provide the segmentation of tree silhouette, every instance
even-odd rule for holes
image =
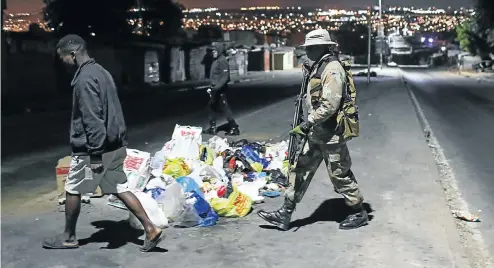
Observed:
[[[488,29],[492,30],[494,27],[494,1],[490,0],[477,0],[476,7],[477,11],[476,16],[476,20],[479,25],[481,28]]]
[[[196,38],[202,40],[209,40],[207,41],[222,39],[223,37],[223,31],[219,25],[201,25],[198,29],[197,33]]]
[[[141,14],[143,18],[143,23],[145,28],[145,32],[150,36],[159,37],[167,37],[175,35],[181,30],[184,6],[170,0],[140,0],[143,8]]]
[[[337,42],[339,46],[339,50],[344,54],[357,55],[363,55],[367,54],[367,46],[362,44],[367,44],[368,36],[368,26],[356,24],[352,22],[348,22],[342,24],[339,29],[335,34]]]
[[[477,50],[474,37],[476,34],[472,30],[474,26],[475,22],[473,21],[465,21],[465,22],[461,24],[456,27],[456,36],[457,34],[456,41],[460,42],[459,43],[460,47],[463,51],[469,52],[475,55]]]
[[[494,52],[494,40],[489,39],[489,37],[494,31],[494,1],[490,0],[477,0],[476,10],[476,14],[473,19],[465,22],[456,28],[457,40],[460,44],[461,49],[474,55],[478,55],[484,60],[490,59],[489,53]]]
[[[488,38],[494,33],[494,1],[490,0],[477,0],[476,7],[476,11],[475,22],[472,26],[472,32],[471,37],[475,46],[477,50],[477,54],[485,59],[489,58],[488,54],[494,52],[494,40]]]
[[[43,30],[38,23],[31,23],[29,26],[29,32],[33,34],[39,34],[44,32],[44,28]]]
[[[129,11],[134,5],[134,0],[69,0],[44,0],[46,6],[44,10],[44,19],[48,22],[49,26],[62,35],[70,33],[78,34],[82,36],[86,36],[92,33],[96,35],[102,35],[110,37],[117,35],[124,35],[130,33],[130,29],[127,22]]]
[[[183,7],[169,0],[43,0],[46,5],[44,12],[44,17],[49,26],[62,35],[70,33],[78,34],[82,36],[101,36],[109,38],[120,37],[130,35],[135,27],[133,27],[128,23],[132,19],[142,18],[142,27],[146,35],[151,36],[168,36],[181,28],[182,20],[182,11]],[[140,5],[141,9],[136,9]]]

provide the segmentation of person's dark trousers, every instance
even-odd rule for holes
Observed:
[[[235,121],[233,117],[233,114],[227,100],[226,94],[218,92],[217,93],[213,93],[208,105],[209,109],[209,121],[212,122],[216,122],[217,116],[220,115],[224,115],[226,118],[231,127],[236,127],[238,126]]]
[[[212,92],[212,95],[208,104],[209,112],[209,117],[210,129],[208,132],[216,132],[216,121],[218,115],[224,115],[228,122],[230,128],[238,132],[238,125],[234,119],[233,114],[228,103],[227,98],[225,94],[225,89],[216,92]]]

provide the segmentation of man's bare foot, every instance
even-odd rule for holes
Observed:
[[[146,239],[151,240],[155,238],[162,232],[161,229],[154,227],[152,231],[146,231]]]
[[[154,229],[152,233],[150,232],[146,234],[146,238],[143,245],[140,250],[143,252],[148,252],[155,248],[162,240],[164,237],[164,235],[163,231],[157,228]],[[154,232],[157,231],[157,233]]]

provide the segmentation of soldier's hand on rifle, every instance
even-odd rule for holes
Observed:
[[[302,136],[307,136],[309,133],[312,127],[312,124],[306,121],[292,129],[289,134]]]
[[[307,61],[303,63],[302,67],[303,75],[305,76],[309,74],[310,72],[311,66],[309,62]]]

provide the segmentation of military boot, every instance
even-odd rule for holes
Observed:
[[[210,127],[204,131],[205,134],[216,135],[217,133],[216,123],[215,121],[211,121],[209,122],[210,126]]]
[[[339,228],[345,230],[355,229],[363,226],[368,224],[368,214],[366,210],[361,204],[351,207],[352,211],[352,215],[351,213],[345,220],[340,223]]]
[[[261,210],[257,213],[259,217],[285,231],[289,229],[292,214],[295,209],[295,203],[285,198],[283,206],[279,209],[275,211],[268,212],[263,210]]]
[[[231,121],[233,122],[229,122],[229,130],[226,134],[226,135],[231,136],[236,136],[240,135],[239,127],[236,123],[235,121]]]
[[[226,135],[231,136],[236,136],[240,135],[240,132],[238,126],[234,127],[232,127],[226,134]]]

